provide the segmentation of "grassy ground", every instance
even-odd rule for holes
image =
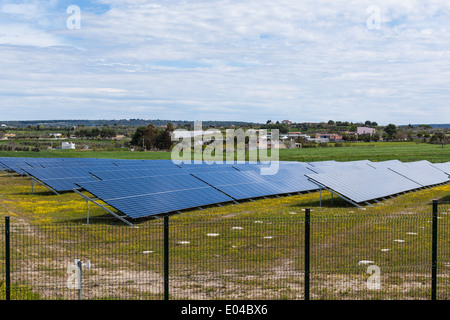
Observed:
[[[340,161],[363,160],[367,159],[373,161],[382,161],[396,159],[404,162],[422,160],[428,160],[432,162],[445,162],[450,161],[450,148],[446,145],[443,149],[442,146],[422,143],[406,142],[379,142],[377,143],[358,143],[350,144],[350,147],[305,148],[301,149],[280,150],[280,159],[294,161],[314,161],[333,160]]]
[[[316,299],[429,299],[431,266],[431,211],[430,200],[435,199],[449,200],[450,186],[445,185],[399,196],[372,207],[356,208],[326,193],[321,194],[322,207],[319,207],[320,193],[271,198],[194,210],[170,217],[170,292],[173,299],[302,299],[304,279],[304,208],[312,208],[311,269],[311,298]],[[66,289],[67,267],[75,257],[91,261],[93,268],[84,272],[83,284],[86,297],[107,299],[120,298],[162,299],[163,252],[163,225],[160,219],[145,219],[133,221],[138,228],[131,228],[112,218],[100,208],[90,205],[90,224],[86,226],[86,202],[77,194],[67,193],[57,196],[38,186],[31,195],[31,180],[1,175],[0,180],[0,216],[10,216],[12,221],[15,297],[76,299],[76,292]],[[439,234],[439,298],[450,299],[449,267],[450,245],[449,220],[450,204],[441,206]],[[382,289],[378,290],[367,289],[368,274],[366,260],[380,268]]]
[[[381,161],[395,159],[402,161],[428,160],[432,162],[445,162],[450,161],[450,147],[425,143],[405,142],[379,142],[375,143],[355,143],[351,144],[347,147],[326,147],[294,149],[279,149],[279,159],[283,161],[300,161],[304,162],[330,160],[344,161],[357,160],[364,160]],[[111,158],[134,159],[171,159],[171,152],[165,152],[151,151],[143,152],[123,150],[117,151],[92,151],[70,150],[46,150],[39,152],[16,152],[0,151],[0,157],[72,157]]]

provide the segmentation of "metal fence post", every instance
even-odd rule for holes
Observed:
[[[165,216],[164,217],[164,300],[169,300],[169,216],[167,215]]]
[[[5,298],[6,300],[10,300],[10,291],[11,287],[10,278],[10,219],[9,217],[5,217]]]
[[[78,300],[82,300],[82,261],[79,259],[74,259],[74,264],[78,269],[77,281],[78,283]]]
[[[433,200],[432,207],[433,207],[432,230],[432,287],[431,298],[432,300],[436,300],[437,288],[437,238],[438,228],[437,224],[438,220],[438,200]]]
[[[305,209],[305,254],[304,261],[305,267],[304,265],[305,271],[304,290],[305,300],[309,300],[310,298],[310,209]]]

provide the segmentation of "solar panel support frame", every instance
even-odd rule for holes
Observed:
[[[362,208],[362,206],[351,200],[345,197],[330,189],[316,181],[311,179],[307,179],[314,183],[318,185],[320,189],[320,194],[322,188],[337,196],[350,203],[359,208]],[[321,205],[321,194],[320,196],[320,207]]]
[[[46,185],[37,179],[27,174],[26,174],[31,180],[32,185],[31,186],[32,190],[32,194],[34,194],[34,182],[36,182],[43,186],[57,195],[61,195],[57,191],[50,187]]]
[[[15,177],[11,174],[12,173],[8,171],[1,168],[0,167],[0,171],[9,175],[12,177]]]
[[[125,219],[107,208],[105,206],[98,203],[93,199],[88,197],[78,190],[77,189],[73,189],[73,191],[85,198],[88,204],[89,201],[96,205],[114,216],[131,227],[138,228],[138,227],[134,225],[130,222]],[[89,221],[89,206],[87,206],[87,221]]]

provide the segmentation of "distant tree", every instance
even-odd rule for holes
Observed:
[[[358,140],[360,141],[369,142],[373,139],[372,138],[370,134],[360,134],[362,135],[358,135]]]
[[[115,129],[111,128],[106,124],[100,131],[100,137],[103,139],[110,138],[114,138],[116,135]]]
[[[413,133],[410,129],[407,134],[408,138],[408,140],[413,141]]]
[[[364,123],[366,127],[371,127],[372,126],[372,122],[368,120],[366,121],[364,122],[366,123]]]
[[[278,129],[280,134],[285,134],[289,132],[289,129],[287,125],[283,124],[282,124],[277,121],[277,123],[275,124],[269,124],[263,125],[262,124],[261,129]]]
[[[383,130],[385,132],[386,136],[385,136],[387,140],[392,140],[396,134],[398,130],[396,125],[392,124],[388,124]]]
[[[342,135],[342,139],[347,142],[357,141],[357,136],[353,134],[349,134],[343,133]]]
[[[148,124],[144,131],[144,141],[145,149],[149,150],[155,147],[156,143],[156,139],[158,132],[158,131],[154,125],[152,124]]]
[[[137,128],[135,132],[132,136],[131,143],[131,145],[144,147],[145,146],[144,141],[145,143],[145,133],[146,127],[142,126],[141,126]]]
[[[166,127],[166,130],[170,132],[173,132],[174,130],[174,125],[173,127],[172,123],[169,122]]]
[[[442,149],[447,142],[448,144],[448,140],[449,140],[444,132],[437,132],[432,136],[432,140],[434,137],[435,143],[439,143],[442,145]],[[431,143],[431,138],[430,141]]]
[[[328,125],[335,125],[335,122],[333,120],[329,120],[328,123]]]
[[[165,130],[160,130],[157,135],[155,141],[155,146],[159,149],[170,149],[172,145],[173,141],[172,143],[171,135],[174,130],[173,124],[169,123],[168,123]]]
[[[374,133],[376,134],[373,134],[371,138],[373,140],[371,141],[378,142],[380,140],[380,136],[379,133]]]
[[[90,134],[91,138],[93,138],[98,137],[100,133],[100,129],[98,128],[94,128],[90,130]]]

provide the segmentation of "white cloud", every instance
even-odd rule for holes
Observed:
[[[37,29],[24,24],[0,24],[0,44],[19,46],[46,47],[63,45],[63,42],[59,38],[49,33],[42,30]]]
[[[65,30],[66,12],[54,12],[55,3],[33,1],[26,5],[9,3],[1,6],[0,44],[6,45],[0,52],[0,64],[3,74],[0,78],[0,95],[16,96],[6,101],[20,104],[30,117],[54,116],[54,112],[38,112],[28,97],[44,109],[48,106],[56,106],[81,117],[147,117],[197,119],[227,119],[255,121],[280,118],[298,121],[323,121],[336,116],[341,120],[391,122],[433,122],[433,112],[428,112],[430,118],[424,118],[426,108],[435,108],[450,118],[444,106],[448,98],[450,45],[450,4],[445,1],[339,1],[249,0],[244,2],[228,0],[212,1],[113,1],[101,0],[111,8],[103,13],[90,12],[81,2],[81,30]],[[379,30],[369,30],[365,24],[369,16],[366,10],[370,5],[379,6],[382,20]],[[22,113],[12,118],[23,117]]]

